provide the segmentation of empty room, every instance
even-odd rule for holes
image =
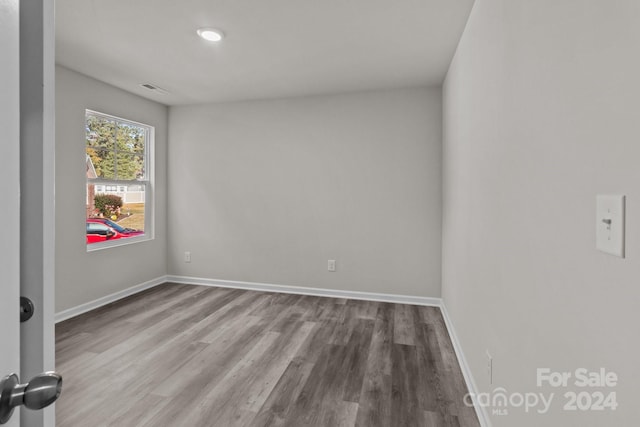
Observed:
[[[210,427],[279,426],[444,427],[631,427],[640,425],[639,355],[640,243],[636,220],[640,206],[640,81],[640,3],[636,0],[354,0],[302,1],[0,0],[0,126],[3,130],[4,245],[0,265],[6,277],[0,296],[0,424],[12,427]]]

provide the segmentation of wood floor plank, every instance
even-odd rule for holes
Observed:
[[[418,385],[418,392],[421,397],[420,402],[421,408],[427,412],[436,411],[440,400],[444,400],[443,391],[441,390],[440,379],[441,374],[436,365],[435,357],[431,352],[431,348],[427,340],[431,338],[428,333],[427,325],[423,324],[416,327],[419,332],[421,345],[416,346],[416,350],[418,359],[418,374],[422,380]]]
[[[383,427],[392,425],[391,416],[391,397],[392,393],[391,372],[391,346],[393,341],[394,321],[394,312],[392,304],[380,304],[376,318],[369,351],[367,353],[367,362],[365,375],[361,391],[356,423],[360,427]]]
[[[166,402],[167,398],[162,397],[150,394],[146,394],[141,400],[134,400],[132,405],[127,406],[125,410],[118,410],[117,412],[110,416],[110,420],[107,426],[110,427],[135,426],[142,425],[155,415]]]
[[[368,354],[374,328],[374,321],[367,318],[361,318],[357,323],[347,345],[346,364],[346,381],[343,399],[350,402],[359,402],[363,382],[367,365]]]
[[[57,365],[65,380],[65,387],[57,405],[56,421],[59,427],[93,426],[144,427],[267,427],[402,426],[479,427],[475,412],[463,404],[466,386],[441,314],[437,308],[366,301],[175,284],[164,284],[56,325]]]
[[[334,410],[334,405],[343,392],[343,379],[339,367],[346,353],[346,346],[327,344],[322,349],[304,386],[293,404],[284,426],[321,426],[323,418],[327,418],[325,412]]]
[[[419,379],[416,374],[418,371],[418,365],[416,347],[402,344],[394,344],[391,349],[392,369],[392,388],[391,419],[399,425],[418,425],[423,417],[418,398],[418,385]]]
[[[411,306],[398,304],[395,308],[394,329],[394,343],[406,345],[415,345],[416,329],[417,323],[414,315],[415,313]]]
[[[294,358],[283,373],[279,380],[253,420],[251,426],[255,427],[278,426],[283,426],[285,423],[290,411],[291,403],[297,399],[313,368],[314,364],[306,362],[300,358]]]
[[[207,378],[211,380],[220,375],[228,369],[262,337],[262,328],[258,325],[260,318],[253,316],[237,319],[243,325],[244,329],[240,331],[233,327],[221,328],[216,329],[220,332],[216,337],[215,345],[210,345],[197,356],[191,360],[179,371],[157,381],[153,393],[162,396],[170,397],[179,395],[187,390],[196,382]]]
[[[240,359],[226,374],[222,379],[211,387],[204,396],[184,417],[181,421],[186,425],[206,425],[207,420],[215,419],[222,425],[244,424],[247,422],[240,423],[240,419],[247,417],[247,413],[242,410],[243,397],[241,393],[244,386],[243,380],[252,380],[260,373],[260,369],[255,368],[256,363],[276,341],[281,334],[269,331],[244,355]]]
[[[281,333],[268,332],[266,336],[274,335],[274,340],[266,343],[264,347],[256,345],[247,356],[231,369],[228,373],[209,393],[206,397],[206,410],[202,410],[198,416],[194,418],[194,425],[200,425],[203,421],[214,416],[218,419],[232,421],[245,417],[244,425],[254,418],[286,369],[297,350],[312,329],[313,323],[304,322],[300,325],[292,324],[288,330]]]

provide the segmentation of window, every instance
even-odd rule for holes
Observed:
[[[152,201],[153,168],[152,159],[154,127],[87,110],[86,115],[86,188],[87,197],[86,216],[87,246],[89,250],[133,242],[152,238]]]

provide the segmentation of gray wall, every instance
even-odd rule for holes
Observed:
[[[444,133],[443,298],[481,391],[503,386],[510,392],[556,392],[552,415],[523,415],[523,410],[509,409],[510,415],[493,417],[494,426],[640,426],[638,342],[638,307],[640,303],[640,246],[638,222],[640,215],[640,145],[639,136],[640,62],[638,53],[640,3],[636,0],[610,2],[590,0],[477,0],[444,86]],[[535,384],[537,367],[565,370],[606,368],[619,374],[619,386],[599,391],[616,391],[620,405],[617,411],[579,413],[562,411],[565,391],[582,389],[538,389]],[[627,194],[627,259],[620,259],[595,250],[595,199],[598,194]],[[488,385],[484,356],[487,349],[494,355],[494,385]]]
[[[440,297],[441,236],[441,88],[410,89],[274,100],[177,107],[170,108],[169,135],[169,273],[196,277],[433,297]],[[337,273],[327,272],[327,259],[337,259]],[[192,263],[184,263],[184,251],[191,251]]]
[[[56,67],[56,313],[156,278],[166,274],[166,165],[167,143],[167,107],[144,99],[62,67]],[[84,218],[86,213],[85,164],[85,112],[86,108],[155,126],[155,240],[90,252],[86,251]]]

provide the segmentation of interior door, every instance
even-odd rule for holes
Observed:
[[[55,222],[54,186],[55,180],[55,127],[54,122],[55,98],[55,59],[54,2],[50,0],[14,0],[19,2],[20,111],[20,295],[29,298],[35,306],[33,317],[20,325],[20,379],[25,383],[43,372],[52,371],[55,366],[55,344],[54,340],[55,244],[54,238]],[[54,409],[49,407],[44,410],[21,410],[21,427],[53,426],[55,422]]]
[[[54,52],[54,16],[53,3],[49,0],[0,0],[0,188],[3,199],[0,208],[0,273],[2,277],[0,288],[0,424],[12,427],[47,427],[55,425],[54,411],[50,404],[60,395],[61,377],[48,372],[54,368],[54,240]],[[21,324],[20,295],[31,298],[35,308],[31,319]],[[22,411],[21,406],[33,409]]]
[[[20,262],[19,253],[20,241],[19,226],[20,222],[19,159],[20,146],[19,123],[19,0],[0,0],[0,70],[0,158],[2,162],[0,169],[0,180],[3,196],[7,198],[0,210],[0,224],[2,224],[2,243],[0,247],[0,270],[2,277],[0,288],[0,377],[20,371],[19,302],[20,274]],[[7,425],[11,427],[19,427],[19,416],[14,416]]]

